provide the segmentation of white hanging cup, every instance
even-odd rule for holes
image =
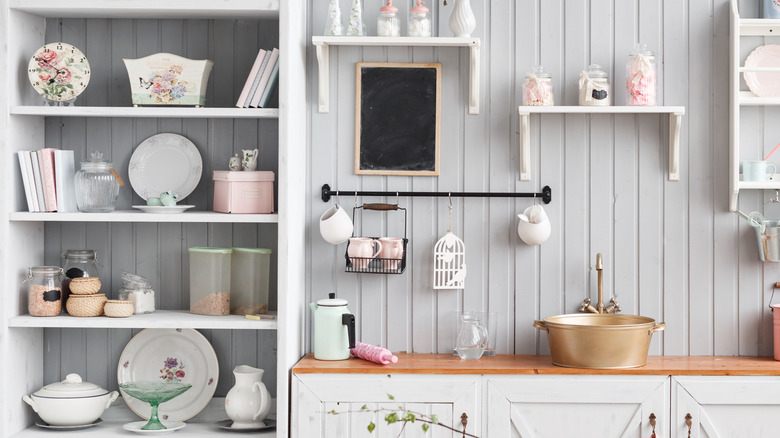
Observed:
[[[332,207],[323,213],[320,219],[320,232],[324,240],[334,245],[337,245],[346,242],[352,235],[354,229],[352,221],[348,214],[338,204],[334,204]]]
[[[522,214],[518,214],[519,221],[517,229],[519,237],[528,245],[539,245],[544,242],[550,237],[551,231],[551,224],[543,208],[539,205],[533,205],[525,210]]]

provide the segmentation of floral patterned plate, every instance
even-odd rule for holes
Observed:
[[[181,395],[159,405],[159,416],[161,421],[185,421],[200,412],[211,399],[216,389],[219,371],[217,358],[213,348],[206,338],[194,329],[145,329],[132,338],[120,356],[117,378],[119,383],[156,380],[191,384],[192,388]],[[120,389],[121,394],[130,409],[144,419],[149,419],[151,412],[150,405],[127,394]]]

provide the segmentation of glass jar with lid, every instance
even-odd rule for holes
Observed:
[[[144,277],[126,272],[121,272],[122,286],[119,291],[119,300],[129,301],[133,302],[135,314],[139,314],[152,313],[155,309],[155,293],[151,286],[151,283]]]
[[[232,247],[230,290],[231,290],[230,313],[242,315],[253,314],[268,314],[270,266],[271,250],[264,248],[244,248]]]
[[[71,279],[81,277],[99,277],[97,254],[97,250],[87,249],[82,249],[78,250],[67,250],[60,255],[63,260],[62,268],[64,272],[64,276],[61,283],[62,289],[62,303],[64,307],[70,294],[70,290],[69,286]],[[101,293],[99,291],[94,293]]]
[[[29,268],[27,277],[25,280],[27,287],[28,307],[28,311],[31,316],[56,316],[60,314],[63,306],[62,299],[62,291],[60,279],[63,273],[63,269],[55,266],[41,266]]]
[[[655,106],[657,103],[657,84],[656,69],[654,53],[646,48],[646,44],[637,44],[635,48],[630,54],[626,66],[626,71],[627,105],[634,106]]]
[[[91,213],[110,212],[115,208],[119,191],[119,182],[111,162],[103,161],[101,152],[96,151],[91,153],[90,161],[82,162],[81,169],[75,174],[75,194],[78,211]]]
[[[398,8],[392,5],[392,0],[387,0],[386,5],[380,8],[380,12],[377,21],[377,32],[378,36],[391,37],[395,37],[400,36],[400,25],[397,14]]]
[[[410,10],[408,21],[408,36],[413,37],[428,37],[432,36],[431,20],[429,17],[429,10],[421,0],[417,0],[413,2],[414,6]]]
[[[584,70],[580,72],[579,87],[579,106],[607,106],[611,105],[611,91],[607,75],[600,65],[596,64],[591,64]]]
[[[528,106],[550,106],[554,105],[554,101],[553,86],[550,74],[544,70],[543,66],[537,66],[533,72],[526,75],[526,79],[523,84],[523,105]]]
[[[212,315],[228,315],[230,311],[230,297],[231,256],[232,252],[231,248],[201,247],[189,247],[190,275],[190,312],[195,314]]]

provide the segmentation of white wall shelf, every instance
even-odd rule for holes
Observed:
[[[278,118],[279,110],[275,108],[263,109],[237,108],[216,108],[172,107],[168,108],[162,107],[101,107],[79,106],[67,107],[45,106],[12,106],[9,111],[11,115],[48,116],[71,117],[104,117],[113,118],[117,117],[140,118],[228,118],[232,119],[247,118],[251,119],[266,118]]]
[[[319,69],[319,113],[329,113],[329,46],[361,46],[424,47],[470,47],[469,110],[469,114],[479,114],[480,38],[436,37],[375,37],[371,36],[365,37],[341,36],[312,36],[312,43],[316,46]]]
[[[230,214],[207,211],[191,211],[178,214],[167,214],[147,213],[137,210],[123,210],[107,213],[83,213],[79,212],[67,213],[61,213],[53,212],[49,213],[39,212],[34,213],[26,212],[9,212],[9,221],[39,222],[121,222],[144,223],[153,222],[160,223],[164,222],[183,223],[278,223],[279,215],[275,213],[271,214]]]
[[[520,181],[527,181],[531,180],[530,169],[530,114],[583,114],[587,115],[602,114],[669,114],[669,173],[668,180],[673,181],[679,181],[679,136],[682,118],[685,113],[685,106],[519,106],[519,121],[520,133],[519,137],[520,157]]]
[[[149,314],[133,315],[127,318],[93,317],[74,317],[66,314],[52,317],[39,317],[24,315],[9,318],[9,327],[26,328],[42,327],[47,328],[181,328],[204,329],[241,329],[264,330],[276,330],[278,325],[277,320],[251,320],[239,315],[212,316],[192,314],[185,310],[157,310]]]
[[[170,18],[200,18],[223,19],[254,18],[273,18],[279,16],[279,0],[239,0],[221,1],[199,0],[171,0],[164,2],[149,0],[132,1],[128,0],[97,1],[91,0],[77,0],[66,2],[61,2],[49,0],[8,0],[10,9],[28,12],[38,16],[50,18],[153,18],[157,19]]]

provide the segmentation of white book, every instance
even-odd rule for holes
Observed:
[[[38,203],[37,191],[36,191],[34,175],[32,167],[32,160],[30,151],[22,151],[24,156],[25,168],[30,186],[30,193],[34,212],[39,212],[41,211],[40,207]]]
[[[257,76],[265,56],[266,50],[260,49],[253,65],[237,102],[235,106],[240,108],[245,107],[247,99],[252,97],[249,94],[252,87],[255,81],[256,76]]]
[[[20,166],[20,172],[22,177],[26,200],[27,204],[27,208],[29,212],[35,212],[34,207],[32,201],[32,193],[30,187],[30,183],[27,172],[27,167],[25,164],[25,158],[24,160],[25,151],[19,151],[17,153]]]
[[[38,211],[42,212],[46,212],[45,203],[42,179],[37,151],[30,151],[31,160],[38,203]]]
[[[250,102],[259,89],[259,85],[262,77],[269,63],[271,56],[271,51],[265,51],[264,57],[258,70],[254,78],[253,83],[250,89],[247,97],[243,105],[245,108],[250,106]]]
[[[266,68],[263,72],[258,88],[251,100],[248,107],[258,107],[260,101],[263,93],[265,90],[272,72],[273,68],[277,61],[279,54],[279,48],[274,48],[271,53],[269,61]]]
[[[75,196],[75,159],[73,150],[58,150],[54,150],[54,160],[56,184],[56,191],[58,210],[60,212],[78,212]]]

